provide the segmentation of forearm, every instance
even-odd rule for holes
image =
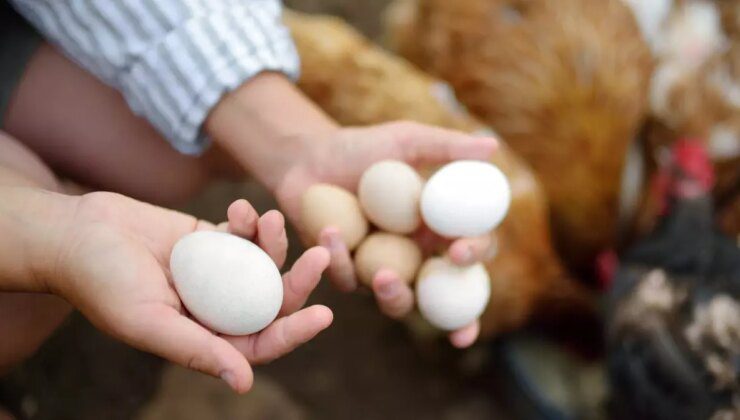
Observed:
[[[277,0],[246,1],[214,0],[195,2],[184,0],[159,0],[152,2],[82,2],[71,0],[11,0],[12,4],[33,23],[40,32],[83,67],[120,91],[135,113],[145,118],[180,151],[190,154],[197,154],[203,151],[206,144],[201,128],[208,114],[225,93],[232,91],[245,81],[264,71],[277,71],[296,78],[299,67],[299,61],[289,32],[281,21],[281,2]],[[141,30],[141,22],[147,22],[145,30]]]
[[[57,254],[61,247],[62,239],[73,217],[77,199],[72,197],[32,188],[0,185],[0,291],[37,292],[48,292],[47,283],[53,272]]]
[[[206,133],[235,157],[242,166],[273,191],[280,182],[286,171],[304,154],[311,153],[315,148],[309,147],[311,142],[327,136],[321,135],[336,129],[337,125],[306,97],[285,77],[276,73],[264,73],[254,78],[226,97],[214,108],[205,124]]]

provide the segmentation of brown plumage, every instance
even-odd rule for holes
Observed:
[[[298,86],[341,124],[362,125],[404,119],[467,131],[485,130],[484,126],[467,114],[456,102],[445,85],[420,71],[404,60],[394,56],[371,43],[339,19],[287,13],[285,19],[292,32],[302,59],[302,75]],[[492,299],[483,318],[483,334],[490,335],[519,327],[539,311],[548,308],[569,309],[575,312],[593,310],[591,295],[569,277],[551,247],[546,199],[530,168],[505,144],[493,160],[507,175],[512,185],[513,199],[508,216],[495,233],[498,246],[498,255],[487,264],[492,281]]]
[[[291,31],[301,57],[301,71],[300,88],[329,114],[343,124],[353,125],[370,124],[403,118],[416,121],[436,121],[439,125],[471,131],[481,127],[461,111],[455,112],[453,102],[449,102],[445,85],[416,70],[404,60],[393,58],[339,19],[330,17],[286,12],[284,19]]]
[[[721,18],[722,26],[726,34],[731,38],[735,40],[740,40],[740,2],[737,0],[715,0],[719,7]]]
[[[417,0],[402,0],[410,3],[396,5],[388,15],[391,26],[389,38],[401,54],[451,83],[463,103],[504,138],[534,169],[540,178],[551,204],[555,234],[561,253],[577,268],[589,264],[597,251],[612,244],[616,237],[617,198],[625,152],[643,118],[646,107],[646,93],[652,60],[631,13],[619,0]]]

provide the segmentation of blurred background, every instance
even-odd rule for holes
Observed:
[[[486,265],[492,280],[492,300],[483,318],[483,338],[472,349],[456,351],[440,335],[415,318],[399,324],[380,316],[370,293],[340,294],[324,282],[311,299],[335,310],[333,326],[289,356],[257,369],[254,389],[246,396],[235,396],[218,381],[163,362],[104,337],[77,314],[32,359],[0,381],[0,401],[29,418],[42,419],[472,419],[599,419],[620,416],[610,397],[605,355],[611,355],[613,374],[652,365],[662,354],[650,345],[652,337],[669,337],[671,354],[690,361],[689,382],[703,391],[680,393],[692,387],[669,375],[675,366],[668,365],[633,383],[621,376],[627,388],[684,400],[686,418],[697,418],[722,406],[722,419],[740,418],[740,325],[738,253],[740,213],[740,2],[732,0],[459,0],[288,0],[286,22],[293,32],[304,65],[299,87],[341,124],[371,124],[400,118],[474,132],[497,132],[505,142],[494,162],[509,176],[514,197],[508,218],[495,233],[499,253]],[[677,173],[707,189],[709,207],[688,212],[711,221],[706,229],[679,221],[673,224],[690,228],[667,232],[656,228],[671,207],[665,207],[677,182],[666,181]],[[246,197],[262,212],[276,205],[260,186],[251,182],[215,184],[183,210],[217,222],[232,199]],[[655,283],[655,270],[669,275],[661,284],[681,286],[691,298],[676,298],[675,307],[653,307],[649,298],[629,306],[632,287]],[[703,311],[716,296],[731,299],[722,324]],[[700,270],[693,267],[696,248],[723,250]],[[728,378],[718,386],[707,360],[716,356]],[[713,345],[701,346],[682,336],[693,325],[701,342]],[[611,394],[633,403],[645,395],[620,394],[618,386]],[[290,263],[301,251],[293,234]],[[624,252],[648,244],[653,253]],[[654,320],[654,331],[639,327],[645,319]],[[704,233],[712,245],[696,245]]]

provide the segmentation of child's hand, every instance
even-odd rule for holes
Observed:
[[[253,379],[250,363],[265,363],[288,353],[330,325],[333,314],[328,308],[318,305],[300,310],[329,262],[329,252],[319,247],[308,249],[284,277],[284,302],[277,320],[259,333],[247,336],[231,337],[215,334],[189,318],[172,285],[169,272],[169,257],[174,244],[184,235],[199,229],[224,229],[255,242],[269,254],[279,267],[284,263],[288,247],[283,216],[277,211],[266,212],[261,218],[245,199],[233,203],[228,210],[228,222],[217,227],[183,214],[142,203],[116,194],[106,193],[92,193],[81,198],[71,226],[64,239],[49,289],[70,301],[97,327],[131,345],[158,355],[184,366],[223,378],[235,391],[244,392],[250,389]]]
[[[385,159],[399,159],[418,167],[440,164],[459,159],[489,159],[496,147],[496,140],[489,138],[478,138],[459,132],[408,122],[398,122],[363,128],[339,128],[320,138],[305,139],[311,152],[287,173],[275,191],[278,200],[288,216],[300,227],[299,211],[303,192],[312,185],[320,182],[331,183],[355,191],[363,171],[377,161]],[[461,265],[468,265],[485,259],[490,254],[491,240],[489,235],[477,238],[465,238],[454,241],[445,240],[423,227],[415,237],[426,252],[447,252],[452,261]],[[380,310],[389,317],[400,318],[408,314],[414,307],[414,294],[411,288],[392,271],[380,270],[373,281],[373,288]],[[350,254],[336,229],[329,227],[320,235],[319,244],[330,250],[331,258],[329,273],[334,284],[342,290],[349,291],[356,289],[357,282]],[[477,322],[450,334],[450,340],[455,346],[466,347],[472,344],[478,336],[479,326]]]

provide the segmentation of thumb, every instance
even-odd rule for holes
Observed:
[[[128,326],[124,339],[132,345],[142,350],[150,352],[185,367],[223,379],[233,389],[239,393],[245,393],[251,388],[253,381],[253,373],[246,359],[240,352],[224,339],[212,333],[202,326],[179,313],[175,308],[162,304],[155,304],[144,310],[138,310]]]

